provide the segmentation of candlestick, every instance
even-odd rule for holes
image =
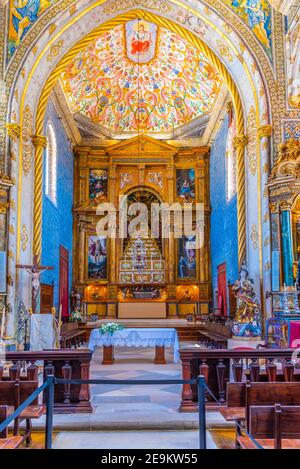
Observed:
[[[60,304],[59,311],[59,315],[58,322],[59,328],[61,327],[61,323],[62,311],[62,304]]]
[[[4,337],[4,333],[5,323],[6,309],[4,305],[3,310],[2,316],[1,329],[1,335],[0,337],[2,338]]]

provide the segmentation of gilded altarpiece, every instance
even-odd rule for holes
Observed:
[[[81,292],[87,315],[96,314],[100,317],[117,317],[120,303],[143,303],[148,302],[166,304],[166,317],[184,316],[191,312],[208,313],[210,298],[209,232],[209,147],[182,148],[145,136],[140,136],[115,144],[95,147],[79,146],[75,149],[74,240],[74,255],[73,274],[74,284]],[[132,262],[134,254],[134,240],[129,237],[121,237],[120,206],[126,199],[127,211],[133,202],[143,202],[147,208],[149,224],[151,219],[150,208],[151,204],[168,204],[188,202],[193,204],[193,216],[196,202],[204,204],[204,242],[202,247],[195,249],[192,239],[177,238],[172,231],[170,236],[164,237],[159,228],[159,235],[155,238],[144,239],[145,260],[143,270],[136,270]],[[116,237],[97,238],[96,226],[107,213],[101,215],[97,214],[97,208],[101,202],[109,203],[116,208]],[[175,214],[171,211],[171,226]]]

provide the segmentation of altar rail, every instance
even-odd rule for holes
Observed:
[[[262,349],[248,350],[202,349],[194,347],[186,347],[179,350],[182,366],[182,379],[187,380],[194,379],[200,374],[205,376],[208,386],[221,404],[226,406],[226,381],[232,381],[240,382],[245,380],[256,381],[300,381],[300,369],[296,368],[292,360],[293,349]],[[180,410],[183,412],[191,412],[197,410],[197,389],[192,385],[187,384],[182,386],[182,392]],[[211,395],[207,394],[207,404],[212,407],[216,405]]]
[[[13,363],[8,370],[9,379],[19,379],[36,380],[38,377],[38,369],[41,364],[43,367],[43,381],[45,381],[48,375],[52,375],[59,379],[75,379],[88,380],[90,376],[90,364],[92,356],[92,352],[85,349],[78,349],[74,350],[69,350],[29,351],[6,352],[5,361]],[[86,412],[91,413],[92,409],[90,401],[90,393],[89,384],[58,384],[55,389],[54,406],[54,413]],[[5,379],[5,374],[0,362],[0,380]],[[43,399],[45,402],[45,395]]]

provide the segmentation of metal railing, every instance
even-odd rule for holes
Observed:
[[[180,379],[160,380],[127,380],[89,379],[85,380],[79,379],[65,379],[57,378],[52,375],[48,375],[44,383],[31,394],[11,415],[0,424],[0,433],[17,418],[19,417],[23,410],[33,402],[41,392],[46,391],[46,413],[45,436],[45,449],[52,449],[53,420],[54,398],[55,384],[65,384],[72,385],[77,384],[126,385],[159,385],[190,384],[197,385],[198,401],[199,435],[199,449],[207,449],[206,434],[206,392],[209,392],[216,401],[221,404],[209,388],[203,375],[198,376],[197,379],[185,380]],[[264,449],[249,433],[238,424],[239,428],[254,442],[258,449]]]

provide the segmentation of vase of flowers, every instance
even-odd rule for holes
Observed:
[[[72,310],[70,317],[69,316],[69,321],[72,322],[81,321],[83,316],[81,312],[77,310],[73,311]]]
[[[117,331],[120,330],[124,329],[124,327],[123,325],[116,323],[110,322],[102,325],[99,329],[100,334],[102,334],[102,335],[106,333],[112,335]]]

